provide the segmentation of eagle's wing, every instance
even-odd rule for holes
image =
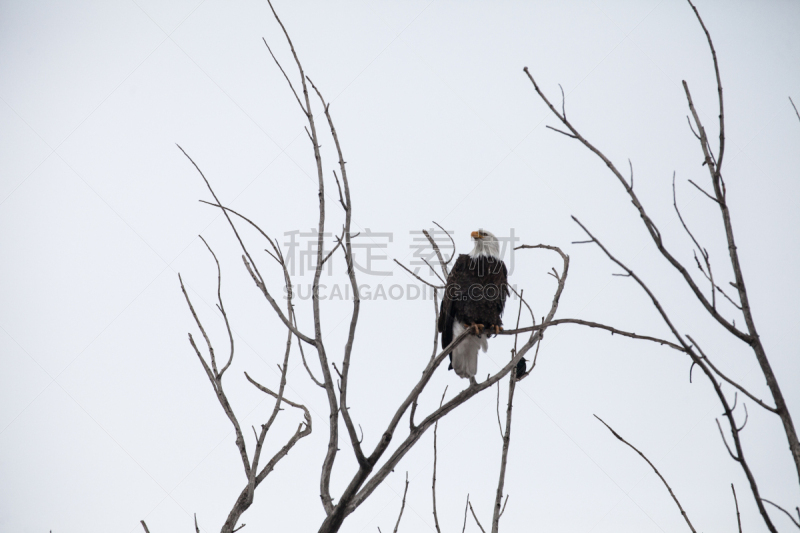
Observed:
[[[448,276],[440,309],[440,313],[438,323],[438,330],[441,334],[441,345],[443,349],[453,341],[453,324],[457,314],[457,303],[451,298],[459,296],[462,288],[459,286],[461,277],[468,267],[469,257],[465,254],[461,254],[457,259],[453,267]]]
[[[506,266],[504,262],[500,261],[500,263],[502,266],[502,272],[500,298],[500,311],[501,317],[504,310],[506,299],[510,294],[508,286],[507,275],[507,270]]]

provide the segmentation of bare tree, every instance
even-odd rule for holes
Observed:
[[[462,391],[417,422],[415,418],[419,397],[448,353],[468,336],[466,331],[444,349],[434,351],[420,377],[400,404],[391,409],[392,416],[388,424],[378,430],[381,437],[372,450],[364,449],[349,408],[347,396],[351,366],[351,356],[359,319],[360,299],[353,257],[351,222],[353,208],[345,159],[330,110],[330,105],[304,70],[288,32],[270,3],[275,18],[282,30],[297,69],[299,90],[264,39],[268,51],[283,75],[307,123],[306,129],[316,164],[319,201],[315,268],[312,289],[313,332],[305,333],[298,327],[291,298],[292,280],[280,248],[272,238],[250,219],[222,204],[198,165],[184,152],[206,183],[214,201],[206,203],[221,210],[241,247],[243,264],[254,283],[286,328],[287,338],[278,393],[274,392],[246,375],[247,380],[260,390],[276,398],[273,414],[256,435],[256,447],[251,457],[246,447],[239,423],[222,387],[222,378],[233,358],[233,339],[222,302],[220,272],[218,288],[218,307],[225,321],[231,344],[231,353],[225,366],[218,371],[213,345],[196,315],[184,288],[185,299],[207,344],[211,364],[202,356],[190,334],[189,340],[207,374],[223,409],[233,425],[247,480],[222,529],[223,533],[233,532],[243,512],[252,504],[255,489],[298,440],[312,432],[307,408],[284,398],[286,374],[293,338],[297,340],[304,366],[310,378],[327,398],[329,418],[327,451],[321,463],[320,498],[326,515],[319,532],[337,532],[346,518],[368,499],[427,430],[445,416],[514,371],[518,363],[541,337],[541,329],[532,329],[528,338],[501,369],[482,382],[472,382]],[[319,290],[323,267],[339,250],[342,254],[353,295],[353,303],[347,340],[344,346],[331,351],[323,340]],[[327,255],[324,239],[326,227],[326,182],[317,121],[311,95],[312,90],[316,95],[338,155],[338,172],[332,172],[345,219],[341,234]],[[257,230],[271,247],[267,251],[281,268],[288,297],[287,309],[282,311],[233,219],[239,219]],[[273,459],[258,472],[259,458],[265,437],[279,411],[282,402],[305,411],[305,421]],[[344,423],[350,449],[359,465],[345,488],[336,498],[331,491],[331,478],[339,449],[339,419]],[[568,274],[569,258],[556,246],[536,245],[527,248],[555,250],[563,260],[563,271],[553,273],[557,284],[545,323],[553,321]],[[315,377],[306,359],[303,345],[315,352],[322,378]],[[409,416],[408,430],[392,448],[400,422],[407,412]],[[438,256],[444,280],[448,274],[447,264],[434,240],[426,233]],[[334,360],[341,358],[341,371]]]
[[[694,257],[696,265],[708,285],[708,291],[704,291],[688,270],[666,246],[659,230],[634,191],[632,166],[630,182],[626,179],[611,160],[591,142],[585,138],[567,117],[563,98],[560,112],[549,100],[526,66],[524,70],[537,94],[567,131],[548,126],[553,130],[579,142],[603,162],[623,187],[639,215],[653,243],[663,259],[679,273],[705,311],[724,329],[751,349],[772,396],[772,405],[761,400],[735,380],[722,373],[710,358],[710,350],[703,350],[689,333],[680,333],[675,319],[668,314],[646,282],[612,254],[577,218],[572,217],[590,239],[582,242],[596,244],[610,261],[622,269],[625,276],[632,278],[648,296],[675,340],[664,344],[684,353],[690,358],[693,367],[698,366],[714,390],[723,408],[733,447],[729,446],[719,421],[717,425],[728,453],[740,466],[747,478],[756,504],[767,528],[774,533],[776,529],[764,505],[767,501],[761,495],[756,476],[748,463],[740,436],[749,416],[743,404],[744,418],[740,423],[734,414],[740,392],[760,408],[780,418],[800,481],[800,444],[793,421],[757,330],[737,249],[722,167],[725,151],[725,117],[722,85],[716,51],[709,33],[696,7],[688,1],[706,37],[712,57],[718,96],[719,134],[716,153],[696,109],[687,83],[683,80],[683,87],[691,117],[687,117],[691,131],[698,140],[703,156],[703,165],[707,168],[713,193],[709,193],[692,180],[687,180],[708,198],[720,213],[729,254],[728,265],[734,281],[727,283],[735,291],[731,297],[715,279],[709,254],[692,233],[682,217],[676,199],[673,173],[673,204],[682,226],[694,245]],[[717,305],[717,293],[725,298],[744,319],[745,329],[736,326]],[[734,402],[729,401],[729,393],[725,389],[734,392]]]
[[[418,400],[448,353],[469,335],[469,329],[440,350],[435,326],[440,286],[428,283],[434,290],[434,348],[421,374],[400,403],[388,409],[389,421],[385,426],[366,430],[381,437],[370,450],[363,445],[363,431],[349,411],[348,394],[352,353],[358,325],[361,301],[354,262],[351,224],[353,208],[350,185],[343,151],[328,103],[304,69],[287,30],[270,2],[271,11],[281,28],[298,73],[290,77],[264,38],[265,47],[284,77],[305,120],[317,173],[318,207],[316,251],[311,303],[313,332],[299,327],[293,305],[291,276],[279,244],[251,220],[221,203],[199,166],[183,151],[199,172],[214,200],[204,202],[221,211],[241,248],[244,268],[285,328],[286,338],[277,393],[244,373],[249,383],[276,400],[271,415],[258,432],[253,428],[256,443],[252,452],[247,448],[240,424],[223,388],[223,376],[230,366],[234,355],[233,335],[222,300],[221,269],[212,248],[206,244],[218,267],[217,304],[229,336],[230,354],[219,370],[213,345],[181,281],[181,288],[197,326],[205,340],[207,356],[201,352],[190,333],[189,340],[235,433],[246,481],[220,531],[226,533],[236,532],[241,515],[253,504],[256,488],[288,453],[312,428],[308,408],[284,397],[292,345],[296,342],[306,373],[328,402],[327,448],[320,462],[319,494],[325,517],[318,531],[328,533],[339,531],[345,519],[368,499],[432,425],[434,456],[432,483],[433,512],[436,529],[440,531],[436,503],[436,435],[439,421],[480,393],[498,384],[498,420],[502,444],[498,483],[493,506],[491,532],[496,533],[509,498],[504,490],[511,436],[514,389],[534,368],[544,330],[564,324],[579,325],[669,347],[687,355],[706,377],[722,405],[733,444],[730,449],[718,420],[720,432],[730,455],[743,469],[762,517],[769,530],[776,531],[764,503],[783,509],[762,497],[755,476],[746,459],[740,436],[748,417],[741,424],[735,415],[739,391],[760,408],[780,417],[800,478],[800,447],[794,425],[756,329],[736,247],[721,169],[725,145],[722,87],[714,45],[698,12],[691,4],[711,49],[719,96],[719,142],[716,154],[697,114],[687,84],[683,84],[697,137],[710,175],[713,195],[690,180],[719,208],[728,245],[734,292],[730,296],[713,275],[709,256],[680,217],[681,224],[695,246],[695,262],[709,286],[706,294],[684,265],[665,247],[658,229],[633,190],[633,175],[628,183],[614,164],[568,121],[562,96],[561,112],[547,98],[526,66],[525,71],[539,97],[567,130],[550,128],[579,142],[602,160],[624,187],[660,255],[679,272],[701,306],[719,325],[751,348],[771,391],[773,406],[761,400],[717,368],[689,334],[681,333],[646,282],[617,258],[576,218],[572,217],[589,238],[580,242],[594,244],[645,292],[672,335],[671,340],[633,333],[616,327],[577,318],[555,318],[569,272],[570,259],[559,247],[545,244],[518,246],[522,250],[545,250],[557,253],[563,264],[549,273],[556,281],[548,314],[537,323],[521,291],[516,328],[499,333],[514,336],[514,347],[506,364],[481,382],[473,381],[445,403],[445,391],[439,406],[417,419]],[[320,288],[323,266],[341,256],[353,296],[347,339],[342,346],[329,346],[323,341]],[[326,207],[326,168],[320,149],[320,133],[315,112],[320,108],[338,156],[338,169],[332,171],[345,224],[326,254],[325,235],[328,222]],[[270,246],[266,251],[281,269],[288,304],[282,309],[238,229],[242,223],[253,227]],[[260,458],[264,441],[284,403],[303,411],[304,419],[282,448],[263,466]],[[353,454],[358,467],[344,474],[348,481],[339,495],[332,492],[331,479],[341,447]],[[744,331],[726,318],[716,303],[718,293],[744,317]],[[499,408],[499,382],[508,376],[508,397],[504,427]],[[448,265],[432,236],[425,232],[439,260],[442,282],[448,278]],[[693,532],[694,528],[663,477],[639,451],[664,482]],[[469,510],[483,532],[468,496],[465,508],[464,528]],[[520,325],[523,304],[530,312],[530,325]],[[408,488],[408,479],[395,529],[399,528]],[[340,420],[348,437],[343,447],[339,441]],[[535,348],[530,369],[525,366],[525,354]],[[407,414],[408,430],[400,429],[401,421]],[[674,207],[680,218],[677,201],[673,194]],[[318,364],[321,378],[311,369]],[[518,347],[518,336],[528,334]],[[615,437],[629,444],[610,428]]]

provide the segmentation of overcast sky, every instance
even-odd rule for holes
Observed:
[[[313,276],[300,266],[317,222],[317,177],[303,115],[262,41],[265,37],[295,83],[298,78],[286,43],[265,2],[208,0],[0,2],[0,466],[0,531],[39,532],[136,532],[145,518],[152,533],[192,531],[195,512],[202,531],[218,531],[245,481],[232,430],[186,337],[199,334],[180,291],[179,272],[219,354],[228,354],[228,340],[216,304],[216,266],[198,235],[202,234],[221,260],[223,301],[233,324],[236,353],[224,384],[252,447],[249,426],[265,422],[273,403],[244,380],[243,371],[274,388],[287,337],[244,268],[234,236],[219,212],[197,200],[212,200],[199,174],[174,144],[181,144],[209,178],[222,202],[260,223],[295,262],[295,282],[306,296]],[[570,272],[557,317],[583,318],[648,335],[670,336],[646,296],[593,246],[570,244],[586,237],[569,216],[574,215],[650,284],[682,332],[693,336],[720,368],[772,403],[752,353],[706,316],[676,272],[658,255],[623,189],[603,163],[576,142],[544,127],[557,125],[522,70],[526,65],[554,103],[565,93],[567,115],[585,136],[627,173],[632,164],[636,190],[675,255],[694,270],[691,244],[672,207],[672,175],[685,220],[708,251],[720,286],[732,280],[719,212],[687,179],[710,190],[708,173],[686,119],[685,79],[714,146],[718,134],[716,88],[710,51],[689,4],[678,0],[554,2],[275,2],[307,73],[328,99],[349,168],[360,283],[367,285],[353,357],[349,401],[369,450],[431,356],[433,302],[417,295],[419,284],[391,260],[420,268],[420,232],[438,222],[453,235],[459,254],[470,251],[469,232],[482,227],[516,243],[558,245],[571,256]],[[708,383],[679,352],[573,326],[560,326],[546,334],[535,371],[517,388],[506,491],[510,496],[502,531],[660,532],[687,528],[661,482],[635,453],[617,441],[592,415],[597,414],[648,455],[670,482],[698,531],[736,531],[731,482],[736,486],[745,532],[765,531],[742,471],[726,454],[714,421],[722,410]],[[800,122],[787,97],[800,104],[800,5],[796,2],[697,2],[716,46],[724,88],[727,143],[723,167],[739,250],[758,330],[796,422],[800,416],[800,352],[797,345],[800,257]],[[444,418],[439,428],[438,504],[443,531],[460,531],[467,493],[484,527],[490,523],[501,450],[493,388]],[[247,531],[315,531],[325,516],[319,498],[319,473],[327,442],[327,402],[309,379],[295,349],[291,355],[287,398],[309,406],[315,426],[256,491],[256,503],[242,518]],[[434,531],[431,503],[432,435],[427,434],[374,495],[345,522],[342,532],[390,531],[396,521],[406,470],[411,484],[400,531]],[[764,497],[793,509],[800,501],[797,479],[779,420],[748,402],[749,421],[742,438]],[[547,312],[556,285],[547,271],[562,264],[552,251],[507,251],[504,258],[538,318]],[[325,282],[322,329],[329,356],[339,362],[349,320],[341,255]],[[338,164],[326,126],[321,124],[329,230],[339,233],[343,219],[331,173]],[[420,401],[423,414],[467,384],[442,366]],[[254,231],[243,234],[276,293],[281,294],[281,275]],[[267,438],[267,455],[281,447],[303,417],[286,409]],[[343,435],[333,478],[333,496],[339,495],[357,465]],[[502,367],[513,340],[500,337],[479,360],[479,378]],[[312,333],[310,300],[298,300],[299,328]],[[720,312],[743,326],[735,308],[718,297]],[[510,299],[504,320],[513,323],[519,302]],[[784,531],[792,525],[775,511],[774,522]],[[423,264],[419,275],[437,282]]]

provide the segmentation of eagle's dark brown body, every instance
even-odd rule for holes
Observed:
[[[442,348],[452,343],[454,322],[458,321],[468,327],[473,324],[481,324],[487,330],[493,326],[502,326],[502,316],[508,291],[506,266],[501,260],[491,256],[481,255],[475,258],[463,253],[457,259],[448,277],[442,302],[438,325],[438,329],[442,336]]]

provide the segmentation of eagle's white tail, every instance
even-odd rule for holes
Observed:
[[[452,353],[452,366],[457,375],[463,378],[469,378],[473,377],[477,374],[478,360],[478,353],[481,348],[485,353],[488,348],[487,336],[483,334],[479,336],[470,335],[455,348]],[[453,339],[457,338],[467,327],[455,319],[453,326]]]

